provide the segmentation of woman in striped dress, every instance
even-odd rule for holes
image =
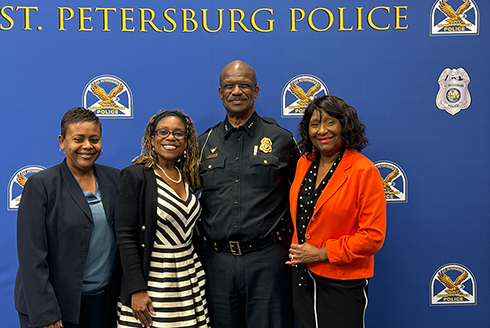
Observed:
[[[119,176],[116,206],[116,236],[120,251],[122,267],[122,279],[120,299],[118,307],[118,327],[209,327],[209,319],[205,295],[205,274],[192,245],[192,232],[201,211],[200,205],[193,191],[201,188],[198,170],[198,146],[196,132],[192,121],[188,116],[177,110],[159,112],[151,118],[145,130],[142,145],[142,154],[133,160],[133,165],[122,170]]]

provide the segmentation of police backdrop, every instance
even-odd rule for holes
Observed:
[[[303,111],[310,97],[330,93],[341,97],[357,109],[366,126],[371,145],[363,151],[378,167],[384,181],[388,210],[387,242],[376,256],[375,276],[370,282],[367,326],[392,328],[441,326],[488,327],[490,323],[489,280],[490,258],[489,141],[490,5],[487,0],[255,0],[241,1],[221,0],[153,1],[105,0],[63,1],[1,0],[0,5],[0,91],[2,151],[3,159],[0,164],[1,197],[6,200],[1,218],[0,304],[3,328],[18,326],[13,303],[13,283],[17,267],[16,244],[16,211],[25,181],[33,174],[62,160],[57,139],[62,114],[69,108],[82,105],[96,111],[103,123],[103,154],[97,162],[123,168],[139,153],[143,130],[150,117],[160,109],[181,109],[192,117],[199,133],[224,118],[225,114],[217,92],[219,72],[230,60],[241,59],[256,69],[260,91],[255,107],[260,115],[275,118],[281,125],[295,133]]]

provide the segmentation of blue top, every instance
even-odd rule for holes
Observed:
[[[89,191],[82,190],[85,196],[91,210],[94,223],[94,227],[91,236],[83,280],[82,295],[95,295],[103,292],[105,288],[110,282],[116,253],[116,241],[110,224],[106,218],[100,193],[98,182],[96,181],[96,189],[95,194]]]

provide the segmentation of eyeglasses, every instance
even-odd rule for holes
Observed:
[[[224,90],[229,91],[231,91],[235,89],[235,85],[236,87],[238,84],[239,89],[243,91],[247,90],[251,90],[255,85],[247,84],[248,83],[233,84],[229,83],[231,84],[226,84],[221,86]]]
[[[160,129],[155,131],[155,135],[157,135],[163,138],[167,138],[171,133],[176,139],[182,139],[186,137],[187,135],[184,131],[178,130],[172,131],[174,132],[164,129]]]

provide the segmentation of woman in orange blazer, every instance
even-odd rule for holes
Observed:
[[[290,192],[290,208],[295,230],[289,256],[290,260],[286,263],[294,266],[293,283],[293,300],[297,327],[364,328],[364,316],[367,305],[368,278],[374,275],[374,261],[373,256],[381,247],[385,238],[386,222],[386,202],[380,174],[374,164],[359,152],[368,144],[364,124],[360,121],[354,108],[346,104],[341,98],[330,95],[326,95],[312,101],[306,110],[298,129],[301,138],[299,146],[303,154],[298,163],[295,177]]]

